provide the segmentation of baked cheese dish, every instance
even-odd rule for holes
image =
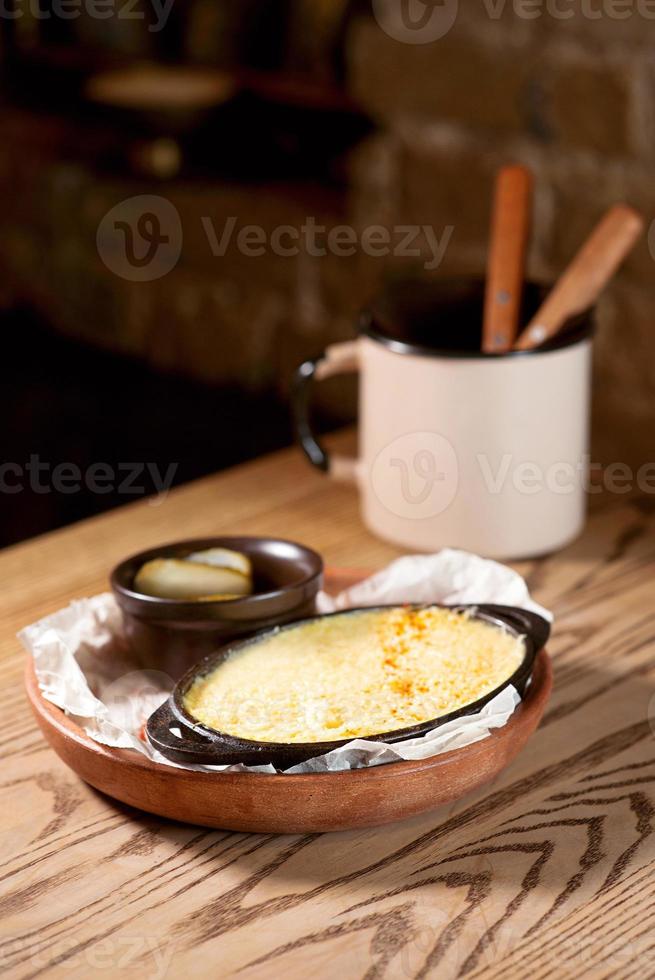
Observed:
[[[194,719],[215,730],[245,739],[283,743],[333,741],[389,732],[437,718],[478,700],[510,678],[525,657],[523,640],[504,629],[471,617],[468,613],[433,607],[417,610],[399,607],[388,610],[374,610],[328,616],[278,631],[233,652],[210,673],[193,681],[184,698],[185,708]]]

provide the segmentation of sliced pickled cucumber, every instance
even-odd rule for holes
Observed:
[[[252,577],[252,568],[250,560],[245,554],[225,548],[215,547],[203,551],[195,552],[187,556],[185,560],[196,563],[199,563],[224,568],[233,569],[240,572],[247,577]]]
[[[235,569],[176,559],[154,559],[144,564],[135,576],[134,589],[144,594],[162,598],[179,599],[226,599],[252,594],[252,583],[250,577]]]

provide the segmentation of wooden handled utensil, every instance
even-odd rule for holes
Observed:
[[[641,215],[629,206],[620,204],[613,207],[607,212],[578,252],[521,335],[514,349],[527,350],[540,346],[556,334],[570,317],[592,306],[623,260],[632,248],[644,228],[644,221]]]
[[[500,353],[511,349],[518,331],[526,253],[530,225],[533,182],[531,172],[521,165],[510,165],[502,168],[497,175],[493,201],[490,242],[484,308],[482,350],[488,353]]]

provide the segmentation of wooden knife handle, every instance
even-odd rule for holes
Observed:
[[[638,212],[626,205],[616,205],[606,213],[576,255],[519,338],[514,349],[525,350],[540,346],[555,335],[570,317],[592,306],[625,257],[632,248],[644,227],[643,218]]]
[[[484,310],[482,348],[486,352],[502,352],[511,349],[518,332],[525,261],[530,225],[533,181],[530,171],[519,165],[502,167],[497,176],[494,194]]]

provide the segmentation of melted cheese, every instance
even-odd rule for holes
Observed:
[[[282,630],[229,655],[213,672],[194,681],[185,697],[186,710],[207,727],[247,739],[283,743],[328,741],[388,732],[436,718],[475,701],[507,680],[519,666],[524,654],[523,640],[506,631],[456,611],[434,608],[412,610],[401,608],[326,617],[289,629]]]

